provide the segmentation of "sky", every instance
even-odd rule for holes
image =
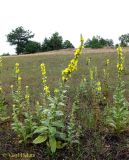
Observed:
[[[6,53],[15,54],[15,46],[11,46],[7,41],[6,35],[19,26],[23,26],[24,29],[32,31],[35,35],[32,40],[38,41],[38,42],[42,43],[45,37],[50,37],[54,32],[58,32],[63,38],[63,40],[70,40],[76,48],[78,46],[81,33],[85,40],[85,41],[95,35],[98,35],[104,38],[109,38],[113,39],[115,43],[118,43],[118,37],[123,34],[129,33],[129,10],[128,8],[129,4],[129,0],[0,0],[0,22],[1,20],[0,27],[0,54]]]

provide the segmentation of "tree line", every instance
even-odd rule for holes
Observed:
[[[9,44],[11,45],[15,45],[16,47],[16,51],[17,55],[24,54],[34,53],[38,52],[42,52],[55,50],[62,49],[70,48],[74,48],[73,44],[68,40],[63,41],[62,35],[61,37],[58,32],[53,33],[51,37],[47,38],[45,38],[42,44],[38,42],[30,40],[30,39],[34,37],[34,35],[31,31],[27,30],[26,30],[21,26],[17,28],[16,29],[11,31],[7,36],[7,42],[11,43]]]
[[[74,48],[74,45],[68,40],[63,41],[62,35],[61,37],[58,32],[53,33],[49,38],[46,37],[43,42],[42,44],[38,42],[30,40],[30,39],[34,37],[34,35],[31,31],[27,30],[26,30],[21,26],[19,27],[18,27],[14,30],[11,31],[7,36],[7,42],[11,43],[9,44],[11,45],[15,45],[16,47],[16,51],[17,55],[23,54],[27,54],[39,52],[43,52],[55,50],[61,49]],[[110,47],[114,47],[120,45],[118,44],[114,45],[114,43],[112,39],[105,39],[99,36],[93,36],[92,39],[87,39],[83,46],[86,48],[97,48]],[[124,47],[128,46],[129,40],[129,34],[124,34],[119,37],[120,44],[123,48]]]

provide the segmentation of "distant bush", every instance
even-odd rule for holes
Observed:
[[[2,56],[10,56],[10,54],[8,53],[3,53]]]
[[[63,47],[65,49],[70,48],[74,48],[73,44],[68,40],[66,40],[65,42],[64,40]]]
[[[38,42],[34,41],[30,41],[26,44],[25,49],[25,54],[27,54],[39,52],[41,51],[41,44]]]
[[[87,48],[98,48],[109,47],[113,47],[114,45],[113,44],[113,40],[111,39],[106,39],[102,38],[99,36],[93,36],[93,38],[91,39],[89,39],[85,42],[84,47]]]

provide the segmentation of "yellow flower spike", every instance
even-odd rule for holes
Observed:
[[[46,69],[45,64],[43,63],[41,64],[40,65],[42,77],[42,80],[43,90],[46,96],[50,96],[50,92],[49,88],[46,83],[47,82]]]
[[[50,95],[50,91],[48,86],[45,86],[44,89],[45,94],[48,96]]]
[[[19,63],[16,63],[15,66],[18,67],[19,67]]]
[[[2,87],[0,85],[0,92],[2,92]]]
[[[26,88],[26,91],[25,98],[27,102],[28,105],[29,103],[30,96],[29,93],[29,89],[28,91],[29,87],[29,86],[24,87]]]
[[[124,69],[124,58],[122,50],[122,48],[120,47],[117,48],[118,57],[117,68],[119,78],[120,77],[122,72]]]
[[[19,75],[18,80],[19,81],[23,80],[22,79]]]
[[[47,74],[46,73],[46,68],[44,63],[43,62],[40,66],[42,74],[43,75]]]
[[[19,64],[20,63],[16,63],[15,66],[15,73],[18,75],[20,73]]]
[[[96,88],[98,92],[101,92],[101,82],[99,80],[96,85],[97,85],[97,88]]]
[[[117,49],[118,54],[121,55],[122,55],[122,47],[119,46]]]
[[[72,73],[77,70],[78,59],[82,51],[84,39],[83,38],[81,34],[80,40],[81,44],[80,44],[79,48],[76,49],[74,53],[74,57],[70,62],[67,67],[68,68],[65,68],[62,72],[62,81],[65,82],[70,78]]]
[[[106,61],[106,65],[107,65],[111,62],[110,61],[108,58]]]
[[[55,87],[54,92],[56,95],[59,93],[59,89],[57,88],[56,89]]]

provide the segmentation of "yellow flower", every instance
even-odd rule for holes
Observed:
[[[44,92],[47,93],[45,94],[49,96],[50,95],[50,91],[48,86],[45,86],[44,88]]]
[[[65,82],[71,77],[72,71],[73,73],[76,69],[77,71],[78,58],[82,51],[84,39],[83,40],[82,34],[80,38],[81,43],[79,47],[79,48],[76,49],[74,54],[74,58],[72,59],[68,65],[68,67],[63,70],[62,73],[62,81]]]
[[[17,74],[21,73],[19,72],[21,71],[17,68],[15,72]]]
[[[118,54],[121,55],[122,55],[122,47],[119,46],[117,49]]]
[[[118,55],[118,59],[117,66],[118,75],[119,77],[124,69],[124,58],[122,50],[122,48],[120,47],[117,48]]]
[[[0,87],[0,92],[2,92],[2,87]]]
[[[45,65],[43,62],[40,66],[42,74],[43,75],[47,74],[46,73],[46,70]]]
[[[19,63],[16,63],[15,66],[15,73],[18,74],[20,73],[19,67]]]
[[[55,88],[54,91],[55,94],[58,94],[59,93],[59,89],[57,88]]]
[[[109,60],[108,58],[106,61],[106,65],[108,65],[110,61]]]
[[[18,80],[18,81],[22,81],[20,80],[22,79],[19,75]]]
[[[101,82],[99,80],[97,83],[97,88],[96,88],[98,92],[101,92]]]
[[[19,67],[19,63],[16,63],[15,66],[18,67]]]
[[[40,65],[42,77],[42,83],[44,92],[46,96],[49,96],[50,95],[50,91],[49,88],[46,83],[47,82],[46,69],[45,64],[44,63],[40,64]]]

